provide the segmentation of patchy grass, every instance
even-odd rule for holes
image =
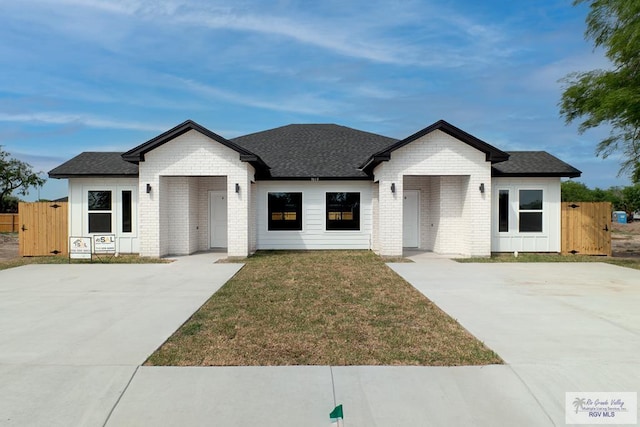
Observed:
[[[147,360],[146,365],[205,366],[214,365],[431,365],[438,366],[461,365],[478,365],[502,363],[500,358],[385,265],[384,260],[367,251],[326,251],[278,252],[260,252],[246,260],[245,266],[210,299]]]
[[[490,257],[468,258],[455,259],[455,261],[462,263],[515,263],[513,262],[527,263],[538,262],[536,263],[557,262],[572,262],[576,263],[593,262],[599,262],[637,269],[640,269],[640,258],[621,258],[601,256],[568,255],[548,254],[520,253],[517,258],[512,255],[497,255]]]
[[[23,265],[38,264],[88,264],[92,263],[90,260],[86,260],[74,259],[69,262],[69,258],[65,256],[45,256],[41,257],[19,257],[4,261],[0,261],[0,270],[23,266]],[[103,256],[99,259],[94,257],[93,264],[98,264],[102,263],[109,264],[137,264],[160,263],[171,262],[171,260],[148,257],[141,257],[137,255],[120,255],[117,257],[107,257]]]

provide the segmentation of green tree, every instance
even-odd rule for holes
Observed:
[[[0,212],[11,213],[18,213],[18,210],[20,199],[14,196],[6,196],[4,199],[4,210],[0,210]]]
[[[576,120],[582,120],[579,125],[580,132],[603,125],[610,125],[611,129],[610,135],[599,143],[595,154],[604,158],[619,151],[623,157],[620,173],[635,172],[640,168],[640,18],[640,0],[574,0],[574,6],[586,2],[590,8],[586,21],[587,28],[584,37],[592,40],[596,48],[603,48],[612,65],[612,69],[591,71],[569,74],[564,80],[565,86],[560,103],[560,113],[568,124]]]
[[[592,192],[593,197],[593,201],[597,202],[608,201],[612,203],[613,204],[615,203],[616,197],[614,193],[612,192],[611,188],[607,190],[599,189],[601,188],[596,187]]]
[[[592,190],[590,189],[584,184],[580,182],[568,180],[561,183],[561,200],[564,202],[587,202],[594,201],[594,196]]]
[[[640,184],[637,184],[633,186],[628,186],[622,189],[622,199],[624,203],[623,208],[628,214],[640,210]]]
[[[597,189],[593,191],[595,195],[596,191],[602,192],[602,200],[596,200],[599,201],[608,201],[612,203],[614,210],[623,211],[627,212],[629,214],[640,209],[640,185],[636,184],[637,185],[622,187],[611,187],[606,190],[601,190]]]
[[[0,212],[5,212],[10,202],[10,196],[15,192],[21,195],[27,195],[29,187],[42,187],[46,180],[38,176],[38,174],[33,172],[32,168],[29,164],[10,157],[9,153],[3,150],[0,145]]]
[[[631,175],[631,179],[632,183],[636,184],[640,184],[640,163],[638,163],[634,168],[634,169]]]

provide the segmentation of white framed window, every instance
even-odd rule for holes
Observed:
[[[88,233],[112,233],[113,211],[113,199],[111,190],[89,190],[87,193],[88,219]]]
[[[133,194],[132,190],[121,190],[121,213],[122,217],[121,226],[121,233],[131,233],[133,229]]]
[[[268,231],[302,231],[302,192],[268,192]]]
[[[360,192],[327,192],[325,196],[326,202],[325,206],[326,216],[326,230],[332,231],[337,230],[341,230],[360,231]]]
[[[518,231],[522,233],[543,232],[543,189],[519,189],[518,216]]]
[[[510,191],[507,189],[498,189],[498,232],[503,233],[510,231],[509,227],[510,221],[509,217],[510,215]]]
[[[84,204],[85,232],[91,234],[98,234],[102,233],[111,234],[128,237],[135,237],[137,233],[137,188],[133,186],[123,185],[115,185],[107,187],[99,187],[87,186],[83,188],[84,198]]]

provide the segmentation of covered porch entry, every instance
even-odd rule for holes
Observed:
[[[467,202],[467,197],[470,179],[469,175],[404,175],[403,179],[402,192],[402,208],[403,212],[402,243],[403,248],[430,251],[443,254],[470,254],[470,232],[473,225],[473,216]]]
[[[211,249],[226,250],[228,245],[228,221],[229,213],[227,176],[160,176],[160,210],[160,253],[164,255],[184,255]]]

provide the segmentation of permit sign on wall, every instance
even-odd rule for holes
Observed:
[[[71,259],[91,259],[92,250],[91,249],[91,238],[87,237],[70,237],[69,244],[69,255]]]
[[[111,234],[109,235],[93,235],[93,253],[98,254],[116,254],[116,242],[115,235]]]

